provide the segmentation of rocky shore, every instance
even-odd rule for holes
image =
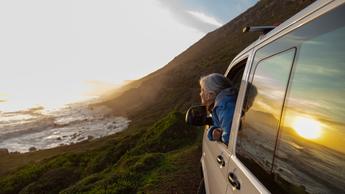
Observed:
[[[107,107],[91,107],[87,104],[80,104],[69,105],[58,110],[48,112],[40,107],[18,112],[1,112],[0,127],[0,155],[16,152],[22,153],[72,144],[87,140],[90,140],[113,134],[123,130],[127,128],[130,122],[127,118],[111,116],[110,111]]]

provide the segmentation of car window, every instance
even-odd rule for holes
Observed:
[[[343,5],[342,7],[302,28],[298,32],[294,33],[294,40],[299,42],[299,50],[288,91],[282,120],[279,143],[277,149],[274,165],[275,181],[289,193],[345,193],[345,80],[345,20],[340,18],[345,18],[345,10]]]
[[[233,86],[238,93],[240,87],[244,71],[245,68],[247,63],[247,58],[244,59],[234,65],[231,70],[226,76],[226,77],[230,79],[233,85]]]
[[[290,73],[294,58],[295,53],[295,49],[293,48],[265,58],[258,62],[253,69],[253,79],[247,90],[246,101],[243,116],[241,120],[241,128],[238,133],[236,148],[236,155],[246,166],[250,170],[257,176],[262,178],[263,180],[266,175],[271,173],[274,152],[278,130],[282,107]],[[262,52],[263,50],[257,52]]]

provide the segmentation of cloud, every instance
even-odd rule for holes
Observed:
[[[255,4],[258,0],[224,0],[220,1],[204,0],[187,0],[189,1],[181,0],[157,0],[160,4],[171,12],[178,21],[188,26],[204,33],[206,33],[214,30],[231,20],[243,12],[247,9]]]
[[[198,30],[199,31],[203,33],[207,33],[214,30],[224,24],[222,24],[213,17],[203,12],[194,10],[186,9],[186,8],[181,1],[176,0],[166,1],[159,0],[159,3],[164,7],[170,11],[171,13],[178,21],[187,26]]]
[[[209,16],[204,13],[197,11],[185,11],[188,13],[201,21],[205,23],[219,27],[223,25],[221,22],[217,21],[217,19],[213,17]]]

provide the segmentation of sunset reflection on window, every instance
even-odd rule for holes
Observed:
[[[293,128],[298,135],[306,139],[318,139],[322,134],[322,126],[320,122],[312,118],[308,117],[305,117],[299,116],[294,118],[291,124]]]
[[[279,180],[279,184],[283,183],[287,193],[345,193],[345,172],[341,169],[345,169],[345,124],[344,120],[345,116],[345,52],[345,21],[336,19],[345,17],[345,5],[341,8],[324,18],[317,21],[313,22],[294,32],[290,36],[291,40],[286,40],[292,42],[299,42],[298,53],[292,71],[292,75],[290,79],[279,130],[279,142],[277,146],[277,151],[274,159],[273,170],[277,177],[283,177],[283,181]]]

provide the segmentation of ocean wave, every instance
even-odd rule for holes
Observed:
[[[56,111],[50,112],[29,117],[22,117],[22,115],[31,115],[26,112],[22,112],[10,113],[13,117],[17,117],[18,119],[7,120],[7,123],[0,123],[0,148],[4,148],[11,152],[18,152],[22,153],[36,150],[47,149],[64,145],[68,145],[91,139],[98,138],[113,134],[121,131],[127,128],[130,122],[127,118],[121,117],[109,116],[110,109],[103,107],[91,108],[86,105],[81,105],[79,104],[75,106],[68,106]]]

